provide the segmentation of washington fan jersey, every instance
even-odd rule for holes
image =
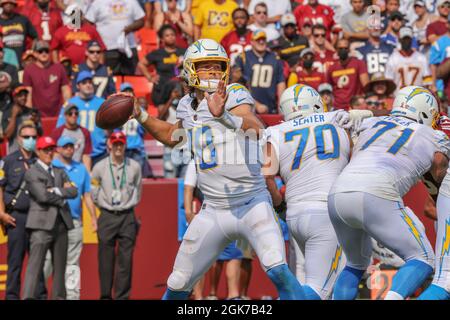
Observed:
[[[251,40],[252,32],[248,29],[245,35],[240,35],[234,30],[230,32],[222,39],[221,44],[224,48],[230,58],[230,65],[234,65],[235,59],[241,54],[245,51],[251,49]]]
[[[322,201],[326,204],[329,190],[334,181],[348,162],[351,148],[348,134],[344,129],[338,126],[335,120],[337,114],[344,111],[340,110],[335,112],[321,113],[315,113],[306,117],[296,118],[278,125],[266,129],[266,139],[273,147],[279,160],[281,176],[286,184],[286,190],[285,197],[288,205],[299,202],[308,201]]]
[[[335,182],[330,193],[335,193],[357,191],[369,193],[387,200],[400,201],[402,196],[430,169],[436,152],[440,152],[448,156],[450,152],[450,141],[443,132],[402,117],[385,116],[365,119],[360,127],[362,131],[353,150],[353,154],[349,163]]]
[[[412,55],[408,56],[403,55],[399,50],[395,50],[389,58],[386,67],[385,74],[386,78],[393,79],[397,86],[397,91],[403,87],[413,85],[422,86],[431,85],[432,83],[431,73],[426,56],[419,52],[414,51]]]
[[[180,101],[177,108],[177,118],[182,121],[182,125],[187,132],[189,146],[196,164],[198,175],[198,185],[205,197],[206,201],[214,205],[226,208],[242,205],[250,198],[265,190],[265,181],[261,173],[261,164],[262,150],[257,140],[246,138],[243,133],[228,129],[213,117],[209,110],[206,99],[202,99],[195,111],[191,105],[193,98],[189,95],[185,95]],[[229,111],[238,106],[244,104],[254,105],[254,100],[245,87],[239,84],[229,84],[227,88],[227,99],[225,108]]]

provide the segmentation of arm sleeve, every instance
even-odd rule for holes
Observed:
[[[32,80],[29,72],[29,69],[27,68],[24,69],[23,78],[23,85],[26,86],[30,86],[31,88],[32,84]]]
[[[112,76],[108,76],[108,85],[107,83],[106,93],[108,96],[114,93],[116,93],[116,86],[114,80]]]
[[[196,187],[197,183],[197,174],[195,164],[195,160],[192,159],[189,163],[187,167],[184,180],[184,184],[185,186],[189,186]]]
[[[439,43],[439,41],[436,41],[431,47],[429,55],[429,63],[434,65],[439,64],[441,63],[443,59],[440,48]]]
[[[140,5],[137,0],[132,0],[131,6],[132,5],[133,16],[133,20],[135,21],[141,19],[145,17],[145,13],[141,6]]]
[[[36,30],[28,18],[24,18],[26,19],[26,22],[27,36],[32,37],[30,38],[34,39],[38,38],[38,34]]]
[[[65,187],[67,188],[61,187],[60,189],[64,198],[67,199],[72,199],[77,197],[78,193],[78,189],[75,184],[71,181],[66,172],[62,169],[59,171],[61,171],[63,182],[63,184],[67,182],[71,183],[72,186],[70,187]]]
[[[66,72],[65,71],[64,67],[60,64],[60,70],[61,82],[61,86],[67,85],[71,86],[71,82],[70,82]]]
[[[92,152],[92,140],[90,134],[88,130],[84,128],[82,128],[82,131],[85,138],[85,147],[83,153],[84,154],[88,154],[89,156]]]
[[[95,24],[96,20],[96,14],[97,6],[95,0],[88,9],[85,15],[85,19],[90,22],[94,24]]]
[[[204,21],[203,13],[204,15],[204,13],[201,7],[200,7],[198,11],[199,11],[194,17],[194,24],[200,26],[202,26]]]
[[[25,174],[24,180],[25,178],[27,188],[30,194],[35,198],[38,203],[52,205],[61,207],[64,203],[63,198],[59,196],[55,193],[51,193],[47,191],[47,188],[43,182],[37,178],[35,174],[29,169]]]
[[[101,181],[101,173],[98,164],[94,165],[94,166],[92,170],[91,177],[91,191],[94,203],[98,205],[98,197],[100,189]]]
[[[275,84],[277,85],[280,83],[285,81],[284,72],[283,62],[281,60],[277,60],[276,68],[275,72],[276,72]]]
[[[66,104],[64,104],[61,108],[60,113],[57,120],[56,126],[59,127],[63,125],[64,125],[65,121],[64,114],[64,108]],[[67,101],[66,103],[68,103]]]
[[[439,152],[440,152],[447,156],[447,158],[450,158],[450,140],[447,135],[444,132],[436,130],[434,131],[435,135],[435,143]]]
[[[228,86],[227,87],[227,100],[225,105],[225,109],[229,111],[233,109],[235,107],[244,104],[248,104],[253,106],[255,102],[248,90],[242,85],[240,84],[235,83]]]

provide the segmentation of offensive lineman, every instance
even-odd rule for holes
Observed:
[[[434,191],[438,190],[438,194],[434,195],[430,193],[434,200],[437,195],[436,207],[437,215],[437,232],[435,248],[435,253],[436,257],[435,262],[435,270],[433,282],[418,298],[418,300],[450,300],[450,254],[449,250],[450,246],[450,169],[448,169],[445,177],[441,184],[432,183],[433,189]],[[448,135],[450,134],[449,128],[450,119],[446,117],[440,117],[440,129]]]
[[[205,197],[201,212],[193,219],[186,232],[176,258],[173,270],[167,281],[168,288],[162,299],[186,299],[197,280],[203,275],[227,244],[236,239],[243,238],[247,239],[256,252],[265,271],[276,287],[281,299],[304,299],[303,289],[295,277],[288,269],[285,256],[284,241],[272,207],[270,196],[265,185],[258,156],[260,148],[257,139],[259,131],[263,127],[252,111],[254,100],[243,85],[231,84],[225,87],[229,73],[229,60],[222,46],[210,39],[200,39],[191,45],[185,53],[183,65],[188,77],[188,85],[192,92],[181,99],[177,108],[177,117],[179,121],[173,125],[157,119],[136,107],[133,116],[158,140],[167,145],[172,147],[179,143],[187,131],[198,173],[198,185]],[[244,137],[251,131],[255,134],[253,138]]]
[[[399,269],[394,278],[391,289],[385,299],[404,299],[411,295],[433,271],[434,255],[431,245],[426,237],[423,225],[410,209],[404,206],[402,197],[418,180],[428,170],[436,181],[441,181],[447,168],[450,142],[444,133],[432,129],[438,116],[438,104],[433,95],[425,88],[414,86],[402,88],[397,94],[390,116],[364,119],[360,129],[361,133],[353,150],[352,159],[332,186],[328,199],[329,214],[340,243],[343,247],[347,260],[346,266],[337,279],[333,295],[333,299],[356,299],[358,284],[370,261],[372,237],[401,257],[406,263]]]
[[[280,103],[280,108],[286,122],[266,129],[267,143],[265,147],[270,158],[270,163],[265,165],[263,171],[266,176],[266,182],[276,208],[283,204],[282,197],[276,186],[275,177],[279,170],[286,185],[286,195],[287,209],[286,220],[294,239],[298,244],[305,258],[306,283],[303,287],[307,300],[325,300],[330,296],[337,276],[344,266],[345,262],[343,255],[342,248],[339,244],[328,214],[327,202],[328,192],[334,181],[348,163],[351,150],[351,140],[346,130],[340,127],[342,110],[324,113],[326,108],[316,90],[307,85],[297,84],[286,89],[281,96]]]

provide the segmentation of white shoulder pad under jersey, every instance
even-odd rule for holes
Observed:
[[[321,201],[326,202],[329,190],[334,181],[348,162],[350,151],[350,142],[347,132],[335,123],[336,112],[316,113],[305,117],[293,119],[276,126],[270,127],[266,130],[267,141],[271,143],[279,160],[281,175],[286,184],[286,200],[288,204],[303,201]]]
[[[229,111],[230,110],[237,106],[244,104],[248,104],[252,106],[255,104],[254,100],[249,91],[242,85],[237,83],[233,83],[233,84],[228,85],[226,89],[227,96],[227,100],[225,105],[225,109]]]
[[[237,206],[248,201],[248,197],[253,197],[266,189],[263,177],[261,173],[261,165],[262,151],[258,141],[245,138],[241,132],[228,129],[213,117],[209,110],[206,99],[202,100],[194,110],[192,104],[193,97],[186,95],[180,101],[177,108],[177,118],[182,121],[183,128],[188,132],[189,144],[197,168],[198,178],[197,184],[204,195],[207,202],[223,207]],[[246,104],[253,104],[253,99],[247,90],[241,85],[232,84],[227,87],[227,94],[226,109],[230,110],[239,105]]]
[[[449,153],[449,141],[441,131],[434,130],[430,127],[426,126],[405,118],[388,116],[369,118],[364,121],[362,130],[354,147],[351,160],[336,181],[331,191],[332,193],[354,191],[366,192],[385,199],[397,201],[416,183],[422,175],[431,168],[435,152]]]

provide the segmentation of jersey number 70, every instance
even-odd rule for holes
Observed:
[[[335,127],[330,124],[324,124],[314,128],[314,133],[317,152],[317,157],[319,160],[334,159],[339,157],[340,153],[340,143],[338,134]],[[304,151],[307,144],[310,132],[310,127],[305,127],[307,128],[298,129],[290,131],[285,133],[285,142],[290,142],[294,140],[294,137],[299,135],[301,137],[298,146],[294,159],[292,163],[291,170],[295,170],[299,169]],[[332,151],[326,151],[324,135],[324,131],[330,131],[332,137],[333,145]]]

